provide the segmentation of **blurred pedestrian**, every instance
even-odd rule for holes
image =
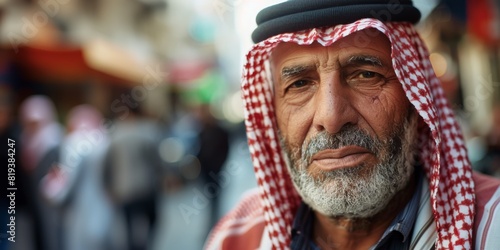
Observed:
[[[46,199],[58,208],[62,216],[62,233],[63,249],[79,250],[92,249],[99,250],[109,248],[112,217],[112,206],[105,193],[103,181],[103,167],[104,155],[108,145],[107,133],[100,125],[102,118],[101,114],[93,107],[89,105],[80,105],[73,108],[68,114],[66,135],[61,145],[59,161],[53,165],[49,172],[41,181],[41,189]]]
[[[132,250],[146,249],[149,241],[151,241],[157,218],[157,202],[161,176],[161,164],[158,152],[159,129],[155,121],[145,118],[139,108],[133,108],[125,119],[117,122],[111,134],[110,146],[106,156],[105,176],[107,192],[114,203],[123,214],[125,218],[127,249]]]
[[[20,166],[17,179],[20,186],[18,189],[20,193],[19,198],[21,213],[24,209],[29,217],[33,228],[33,240],[28,240],[25,242],[33,242],[35,249],[55,249],[57,242],[57,235],[53,234],[55,225],[56,215],[47,211],[47,207],[41,198],[37,186],[41,178],[48,170],[57,158],[57,149],[62,138],[63,131],[61,126],[57,121],[56,109],[51,99],[42,95],[32,95],[22,102],[19,112],[22,129],[19,145]]]
[[[198,136],[198,140],[200,147],[199,152],[197,156],[201,166],[201,178],[203,179],[203,183],[215,183],[220,189],[221,185],[220,180],[218,176],[227,158],[229,151],[229,134],[227,130],[222,127],[211,113],[209,104],[201,104],[195,108],[195,114],[198,120],[200,126],[200,130]],[[219,198],[220,194],[215,196],[210,200],[211,208],[209,231],[219,219]]]

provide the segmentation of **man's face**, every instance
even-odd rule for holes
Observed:
[[[272,52],[271,65],[275,96],[275,108],[282,146],[289,161],[288,167],[295,186],[305,202],[318,211],[328,216],[370,217],[381,211],[395,194],[406,186],[412,173],[413,157],[413,144],[415,144],[417,125],[417,114],[412,109],[392,66],[390,43],[386,36],[376,30],[351,34],[326,48],[318,44],[303,46],[290,43],[282,43]]]

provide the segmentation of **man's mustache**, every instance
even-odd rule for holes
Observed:
[[[329,149],[338,149],[347,146],[358,146],[367,149],[375,154],[379,152],[383,144],[379,139],[372,137],[364,131],[358,127],[353,125],[343,127],[337,134],[331,134],[325,131],[323,131],[313,137],[308,141],[304,142],[302,146],[302,162],[307,164],[306,166],[310,165],[311,158],[318,152]]]

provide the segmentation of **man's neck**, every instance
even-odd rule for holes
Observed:
[[[314,211],[314,219],[312,240],[322,249],[368,249],[378,242],[386,229],[398,214],[406,205],[412,197],[416,185],[415,178],[412,177],[410,183],[402,190],[397,193],[386,208],[371,218],[357,218],[335,217],[328,217],[318,212]]]

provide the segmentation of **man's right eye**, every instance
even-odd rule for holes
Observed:
[[[307,80],[299,80],[297,81],[296,81],[291,84],[290,84],[289,88],[300,88],[305,86],[309,84],[311,82]]]

